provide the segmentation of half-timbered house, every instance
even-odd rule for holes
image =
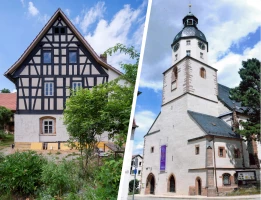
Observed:
[[[49,148],[56,149],[65,148],[63,142],[67,141],[69,136],[63,123],[63,111],[66,100],[70,94],[70,88],[74,89],[80,87],[89,89],[96,85],[104,83],[116,78],[122,73],[108,64],[107,65],[106,57],[97,55],[97,54],[62,11],[58,9],[33,41],[18,60],[5,72],[5,76],[16,85],[17,93],[17,110],[15,116],[15,141],[16,147],[36,149],[40,149],[44,146]]]

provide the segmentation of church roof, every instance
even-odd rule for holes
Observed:
[[[209,135],[226,137],[233,138],[240,138],[240,135],[233,132],[230,126],[221,119],[218,118],[213,116],[195,112],[191,111],[188,110],[189,115],[193,118],[200,127]]]
[[[241,103],[239,102],[235,102],[235,105],[234,105],[234,101],[230,99],[229,94],[230,88],[226,86],[219,84],[218,85],[218,98],[225,106],[231,110],[233,110],[234,106],[236,106],[235,107],[237,112],[242,113],[248,108],[241,106]]]

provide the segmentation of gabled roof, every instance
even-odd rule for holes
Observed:
[[[16,99],[17,93],[0,93],[0,106],[6,107],[7,108],[11,110],[12,111],[16,111]]]
[[[135,157],[140,157],[142,160],[143,158],[141,155],[137,154],[136,155],[132,155],[132,159],[137,158]]]
[[[230,99],[229,94],[230,88],[226,86],[219,84],[218,85],[218,98],[225,106],[231,110],[233,110],[234,106],[235,106],[236,111],[240,113],[243,113],[246,109],[246,107],[241,106],[241,103],[239,102],[235,102],[234,104],[234,101]]]
[[[4,75],[9,79],[13,81],[10,76],[23,62],[31,52],[38,43],[51,27],[58,17],[61,17],[67,25],[71,30],[77,37],[88,50],[98,63],[100,64],[107,69],[110,69],[120,75],[122,74],[120,71],[108,64],[101,59],[90,45],[72,23],[66,16],[62,11],[60,8],[59,8],[50,19],[29,46],[24,52],[18,60],[6,71]]]
[[[195,112],[191,111],[188,110],[189,115],[193,118],[200,127],[204,130],[207,135],[219,136],[233,138],[240,138],[240,135],[232,131],[231,127],[222,120],[218,118],[213,116]]]

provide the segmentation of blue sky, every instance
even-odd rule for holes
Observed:
[[[234,87],[238,85],[240,81],[238,73],[242,60],[255,57],[261,60],[260,23],[261,25],[261,8],[258,0],[247,1],[243,0],[218,0],[220,1],[212,0],[207,1],[195,0],[191,0],[192,7],[191,12],[198,18],[199,22],[198,27],[205,35],[209,44],[208,63],[209,65],[218,69],[218,82],[229,87]],[[140,79],[139,89],[142,93],[137,99],[135,114],[136,122],[139,127],[136,129],[133,154],[142,154],[143,150],[143,137],[147,132],[157,116],[161,109],[163,77],[162,73],[171,66],[171,56],[172,50],[170,46],[177,33],[183,28],[182,21],[183,17],[189,12],[188,6],[189,0],[182,1],[176,0],[165,0],[164,4],[158,0],[153,0],[143,61]]]
[[[61,8],[98,54],[102,53],[108,48],[113,46],[117,43],[121,43],[129,46],[133,45],[139,52],[141,43],[146,14],[147,4],[147,0],[120,0],[122,1],[110,0],[99,1],[93,0],[66,0],[47,0],[43,1],[29,0],[14,0],[12,1],[4,0],[0,2],[0,27],[1,25],[0,42],[1,46],[0,51],[0,89],[7,88],[14,92],[15,86],[8,79],[3,76],[4,72],[12,65],[14,64],[30,44],[57,9]],[[108,63],[119,69],[119,62],[129,62],[128,56],[117,54],[115,56],[108,58]]]

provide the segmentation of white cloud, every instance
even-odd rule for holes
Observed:
[[[80,20],[80,16],[78,14],[72,21],[75,25],[79,24]]]
[[[98,2],[95,6],[91,8],[87,11],[85,11],[84,17],[80,23],[80,27],[83,32],[86,33],[89,26],[95,22],[99,19],[103,17],[103,14],[106,9],[105,6],[105,2]]]
[[[70,11],[71,13],[70,9],[65,9],[65,12],[68,17],[70,16]]]
[[[10,92],[12,93],[16,93],[17,91],[18,90],[14,89]]]
[[[209,44],[208,63],[212,67],[222,57],[230,54],[232,45],[238,46],[242,39],[250,33],[255,32],[261,23],[261,8],[258,3],[258,1],[247,1],[240,0],[236,1],[232,0],[221,0],[219,1],[211,0],[207,2],[196,0],[192,4],[192,12],[199,20],[198,28],[205,34]],[[160,90],[162,85],[162,73],[171,66],[171,57],[172,51],[170,46],[176,34],[183,28],[182,21],[183,17],[188,13],[188,7],[186,1],[170,0],[166,0],[162,5],[160,1],[153,1],[148,31],[141,77],[141,86]],[[232,79],[237,80],[238,73],[234,73]],[[229,62],[224,62],[222,68],[230,68],[226,64]]]
[[[218,78],[220,83],[225,85],[229,87],[233,87],[238,86],[241,80],[238,74],[239,69],[242,67],[242,60],[246,61],[247,59],[256,58],[260,60],[261,60],[261,42],[259,42],[252,48],[248,48],[244,51],[242,55],[233,53],[230,52],[230,53],[220,60],[213,64],[214,67],[218,69]]]
[[[35,16],[39,14],[39,10],[36,8],[32,2],[29,2],[28,5],[28,10],[30,15]]]
[[[115,14],[110,22],[104,19],[100,19],[97,26],[93,32],[88,32],[85,38],[99,55],[109,48],[115,46],[118,42],[127,46],[133,46],[139,51],[141,43],[141,39],[138,39],[138,36],[142,38],[143,30],[143,24],[145,19],[142,13],[144,7],[143,5],[136,9],[132,9],[129,5],[125,5],[122,9]],[[119,68],[119,62],[130,62],[128,56],[121,54],[116,54],[108,58],[108,63],[112,65],[117,68]],[[137,27],[135,32],[130,35],[131,30],[135,26]],[[139,21],[139,18],[143,18],[143,20]]]
[[[24,0],[21,0],[22,6],[25,7],[25,3]]]

